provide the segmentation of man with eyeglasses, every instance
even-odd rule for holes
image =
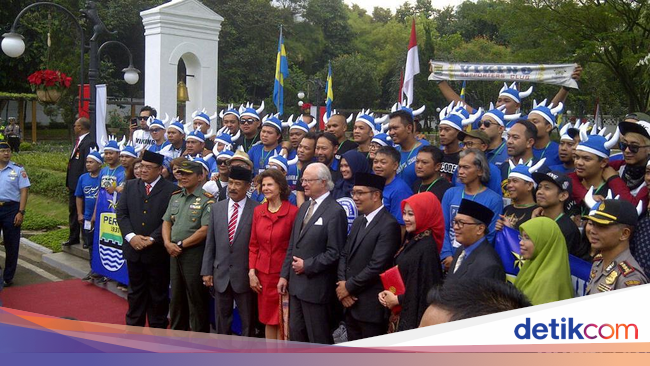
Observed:
[[[165,135],[165,125],[161,120],[155,119],[151,123],[149,127],[149,131],[152,138],[154,142],[147,150],[158,153],[165,147],[169,144]]]
[[[620,122],[619,127],[621,135],[619,142],[619,147],[623,154],[624,160],[620,161],[610,161],[609,165],[616,170],[627,186],[631,194],[635,198],[632,202],[635,206],[641,199],[644,203],[643,207],[647,207],[648,201],[648,191],[644,180],[646,168],[650,155],[650,123],[645,121],[638,121],[637,123],[627,122]]]
[[[163,217],[173,192],[177,190],[177,186],[161,177],[164,156],[145,150],[141,167],[141,178],[127,181],[116,209],[116,216],[120,231],[124,237],[123,253],[127,263],[129,282],[128,302],[129,306],[126,316],[126,325],[145,327],[147,321],[150,327],[166,329],[168,324],[170,270],[169,257],[163,244],[162,229]]]
[[[485,153],[489,163],[496,165],[497,167],[504,163],[508,158],[508,154],[506,146],[506,139],[503,138],[503,134],[505,130],[505,122],[516,118],[521,114],[506,114],[500,109],[495,108],[485,113],[482,117],[479,125],[481,131],[485,132],[489,139],[488,147]]]
[[[354,184],[351,194],[360,215],[354,220],[345,246],[338,264],[337,298],[345,308],[345,319],[348,341],[356,340],[385,334],[387,330],[387,310],[377,301],[377,294],[384,290],[379,275],[390,268],[395,254],[399,247],[401,236],[400,226],[391,214],[382,204],[382,194],[385,184],[385,178],[367,173],[355,173]]]
[[[211,127],[211,121],[210,116],[203,112],[198,112],[194,117],[193,122],[193,126],[194,130],[200,130],[204,135],[208,135]],[[205,148],[210,151],[214,148],[215,144],[214,139],[214,135],[210,138],[205,138]]]
[[[456,249],[446,279],[446,283],[469,278],[477,279],[482,278],[491,278],[502,282],[506,280],[505,273],[501,260],[493,247],[486,238],[489,225],[495,215],[491,209],[468,199],[462,199],[455,217],[452,221],[457,241],[461,246]]]
[[[234,143],[234,145],[243,147],[244,152],[248,153],[252,147],[260,142],[259,137],[260,118],[254,108],[247,108],[241,115],[239,123],[242,134]]]
[[[463,149],[475,148],[479,150],[485,154],[487,160],[487,154],[486,152],[489,145],[489,138],[483,130],[473,130],[469,131],[460,131],[457,138],[463,143]],[[490,179],[486,186],[496,193],[502,196],[501,181],[501,175],[499,167],[492,163],[488,162],[490,173]],[[456,170],[453,175],[451,185],[454,186],[461,184],[458,180],[458,171]]]
[[[149,106],[145,106],[141,108],[138,118],[137,116],[138,124],[130,124],[130,131],[129,142],[130,140],[137,151],[147,150],[150,146],[154,144],[154,140],[150,134],[148,121],[150,117],[157,118],[157,110]]]
[[[477,149],[465,149],[460,154],[460,158],[458,167],[459,171],[458,177],[462,185],[451,188],[446,192],[441,203],[445,222],[445,235],[440,255],[440,257],[445,268],[449,269],[453,258],[452,257],[455,251],[461,244],[456,241],[455,234],[455,230],[452,223],[458,212],[462,199],[468,199],[481,204],[487,207],[493,212],[500,214],[502,211],[502,198],[496,193],[484,186],[490,180],[490,172],[488,166],[487,160],[482,152]],[[496,214],[489,224],[489,228],[486,234],[488,241],[492,244],[495,234],[494,230],[498,216]]]

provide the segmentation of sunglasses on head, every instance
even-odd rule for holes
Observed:
[[[630,152],[634,154],[638,153],[640,148],[645,148],[650,146],[646,145],[631,145],[623,142],[619,142],[619,146],[620,150],[624,152],[628,148]]]

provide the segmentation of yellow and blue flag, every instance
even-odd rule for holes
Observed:
[[[284,100],[283,96],[284,92],[284,79],[289,77],[289,72],[287,56],[282,35],[282,28],[280,28],[280,34],[277,52],[276,65],[275,78],[273,94],[273,100],[279,114],[282,115],[283,113]]]
[[[332,79],[332,74],[331,61],[328,66],[328,73],[326,87],[326,116],[331,116],[332,104],[334,98],[333,94]]]
[[[466,80],[463,80],[463,82],[460,93],[460,98],[461,100],[465,100],[466,86]]]

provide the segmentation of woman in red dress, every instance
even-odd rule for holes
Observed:
[[[258,295],[259,321],[265,325],[265,335],[267,339],[279,339],[279,295],[276,286],[278,282],[282,265],[286,255],[293,223],[299,209],[288,202],[290,191],[285,176],[277,169],[268,169],[256,176],[256,183],[265,197],[265,202],[254,209],[249,250],[249,272],[250,286]]]

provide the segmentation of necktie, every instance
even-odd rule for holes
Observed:
[[[463,250],[459,256],[455,266],[454,269],[453,273],[455,273],[457,271],[465,257],[465,250]]]
[[[233,212],[229,221],[228,228],[228,230],[230,246],[232,246],[236,230],[238,215],[239,206],[237,202],[236,201],[233,205]]]
[[[152,184],[146,184],[146,195],[149,195],[151,191],[152,186],[150,185]]]
[[[310,200],[310,205],[306,214],[303,220],[302,227],[303,228],[304,228],[311,218],[313,214],[315,205],[316,205],[316,201],[314,200]]]

